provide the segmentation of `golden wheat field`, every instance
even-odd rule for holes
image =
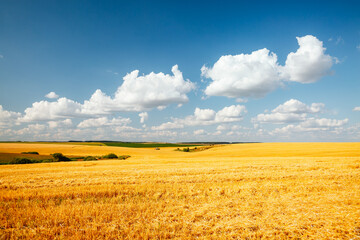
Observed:
[[[60,152],[66,155],[99,155],[111,153],[132,155],[126,160],[103,160],[88,162],[66,162],[0,166],[0,239],[294,239],[360,239],[360,143],[259,143],[216,146],[204,151],[186,153],[177,151],[173,148],[150,149],[60,144],[0,143],[0,153],[19,153],[25,151],[37,151],[41,154]]]

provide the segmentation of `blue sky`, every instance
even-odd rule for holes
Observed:
[[[0,140],[98,140],[145,141],[267,141],[359,141],[360,137],[360,13],[360,3],[355,1],[162,1],[10,1],[2,0],[0,7]]]

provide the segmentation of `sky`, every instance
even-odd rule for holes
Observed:
[[[0,0],[0,141],[48,141],[93,140],[184,142],[214,141],[243,142],[277,142],[360,141],[360,1],[130,1],[32,0]]]

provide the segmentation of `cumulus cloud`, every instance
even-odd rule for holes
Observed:
[[[306,114],[302,114],[286,113],[272,113],[270,114],[260,114],[255,118],[255,122],[266,123],[272,123],[279,124],[293,122],[298,122],[306,119]]]
[[[228,127],[224,125],[221,125],[217,126],[216,130],[221,131],[228,129],[226,128]]]
[[[137,132],[141,131],[140,129],[129,126],[123,125],[125,126],[118,126],[114,127],[114,132],[116,133],[131,132]]]
[[[296,122],[304,121],[307,117],[308,114],[320,113],[325,106],[323,103],[312,103],[311,105],[307,105],[298,100],[294,99],[291,99],[280,105],[271,111],[271,113],[259,114],[251,120],[254,122],[265,123],[273,123],[278,124]]]
[[[216,62],[212,68],[208,68],[204,66],[201,68],[202,76],[213,79],[213,82],[205,89],[205,93],[210,96],[224,96],[232,98],[254,97],[257,98],[265,96],[269,92],[274,90],[281,85],[278,62],[277,64],[277,55],[271,52],[267,48],[252,52],[251,54],[229,55],[223,56]]]
[[[303,103],[295,99],[291,99],[279,105],[269,113],[256,115],[252,120],[257,129],[262,130],[263,133],[267,133],[271,136],[291,138],[294,137],[297,139],[302,137],[308,140],[308,136],[318,140],[317,135],[320,131],[323,137],[329,133],[333,133],[337,134],[343,131],[343,126],[348,123],[349,119],[332,119],[317,116],[322,113],[325,106],[323,103],[313,103],[309,105]],[[261,123],[283,124],[287,124],[287,125],[268,131],[261,128]]]
[[[247,113],[245,106],[241,105],[231,105],[233,106],[226,107],[217,112],[215,117],[215,121],[216,123],[229,122],[234,122],[242,120],[244,114]]]
[[[109,119],[106,117],[99,117],[101,118],[87,119],[79,123],[78,126],[80,128],[100,127],[105,126],[117,126],[126,125],[132,122],[131,121],[129,118],[121,118],[121,117]]]
[[[0,105],[0,128],[3,127],[9,126],[13,125],[17,118],[18,118],[22,115],[20,113],[9,111],[4,110],[2,105]]]
[[[241,99],[245,97],[259,98],[263,97],[268,93],[283,85],[285,81],[293,81],[303,83],[310,83],[318,81],[320,78],[330,73],[330,69],[333,63],[333,58],[325,53],[325,49],[322,42],[313,36],[309,35],[302,37],[297,37],[299,47],[297,51],[289,53],[284,66],[279,65],[277,59],[277,55],[271,52],[266,48],[255,51],[250,54],[229,55],[223,56],[210,68],[203,66],[201,69],[201,75],[212,80],[205,90],[205,94],[209,96],[225,96],[225,97]]]
[[[330,69],[333,63],[333,58],[330,56],[325,54],[325,50],[326,50],[323,46],[323,42],[318,40],[316,37],[309,35],[302,37],[297,37],[299,48],[295,53],[291,52],[287,57],[285,65],[283,69],[283,73],[288,80],[303,83],[312,83],[318,81],[322,77],[330,73]]]
[[[155,126],[151,127],[151,130],[159,131],[162,130],[177,129],[184,128],[184,125],[183,124],[179,124],[175,122],[168,122],[164,123],[158,126]]]
[[[217,112],[211,109],[204,109],[196,108],[193,115],[188,116],[182,119],[180,118],[174,118],[171,122],[167,122],[162,124],[158,126],[154,126],[150,129],[155,130],[160,130],[175,129],[184,128],[184,126],[190,126],[209,125],[221,123],[226,123],[240,121],[243,119],[243,115],[247,113],[245,106],[241,105],[231,105],[233,106],[226,107],[222,109]]]
[[[210,109],[204,109],[196,108],[194,114],[195,118],[201,121],[207,121],[215,119],[216,113],[214,110]]]
[[[348,123],[348,119],[347,118],[342,120],[332,119],[323,118],[319,119],[314,118],[310,118],[296,125],[292,124],[279,128],[277,128],[270,132],[271,135],[280,135],[278,134],[284,135],[294,133],[314,132],[321,131],[328,131],[328,130],[341,127]]]
[[[67,127],[72,126],[73,124],[71,119],[66,119],[62,121],[49,121],[48,124],[49,128],[54,129],[52,128]]]
[[[146,112],[141,112],[140,114],[139,112],[140,122],[140,123],[144,123],[148,118],[148,113]]]
[[[310,118],[305,121],[301,123],[301,127],[308,128],[324,128],[339,127],[345,125],[348,121],[348,119],[347,118],[342,120],[331,119],[323,118],[318,119],[314,118]]]
[[[27,127],[16,131],[16,134],[20,135],[33,134],[39,134],[45,130],[46,129],[46,125],[40,124],[29,124]]]
[[[217,133],[227,130],[235,131],[240,130],[248,130],[250,129],[239,125],[232,125],[226,124],[228,125],[222,124],[220,125],[218,125],[216,129],[217,131]]]
[[[50,92],[44,96],[47,98],[52,99],[57,99],[59,96],[54,92]]]
[[[117,107],[112,98],[108,96],[99,89],[97,89],[90,98],[89,100],[85,100],[83,106],[82,104],[81,109],[82,113],[92,115],[100,115],[107,114],[113,111]]]
[[[53,120],[60,119],[69,118],[82,115],[82,105],[72,100],[65,98],[60,98],[54,102],[42,101],[33,103],[31,107],[25,109],[25,115],[18,119],[22,122],[40,121],[45,120]]]
[[[291,99],[280,105],[273,110],[271,111],[274,113],[297,113],[295,114],[304,113],[317,113],[321,111],[324,107],[325,105],[322,103],[313,103],[309,106],[308,106],[300,101],[295,99]]]
[[[200,130],[196,130],[192,133],[195,135],[201,135],[205,134],[205,130],[203,129],[198,129]]]
[[[356,107],[355,108],[354,106],[353,111],[360,111],[360,106]]]
[[[84,102],[84,113],[94,113],[98,114],[111,112],[124,111],[137,111],[148,110],[154,108],[162,109],[170,104],[175,103],[180,104],[188,102],[188,98],[186,94],[195,88],[195,84],[188,80],[184,80],[183,76],[177,65],[172,66],[172,75],[161,73],[157,73],[151,72],[151,74],[139,76],[139,70],[135,70],[123,77],[124,83],[116,90],[114,98],[109,97],[99,89],[95,92],[89,100]]]
[[[126,105],[131,106],[134,108],[139,107],[143,109],[148,109],[160,106],[165,106],[171,103],[184,103],[188,102],[188,98],[186,94],[196,87],[194,84],[188,80],[184,80],[183,76],[177,65],[174,65],[171,70],[174,75],[172,76],[161,72],[157,74],[153,72],[147,75],[138,76],[139,72],[137,69],[124,77],[124,83],[118,89],[115,95],[115,99]]]
[[[93,93],[89,100],[85,100],[83,104],[74,101],[66,98],[59,98],[56,102],[42,101],[33,103],[32,106],[25,110],[25,115],[19,120],[25,122],[44,120],[52,120],[76,117],[96,117],[116,112],[127,111],[138,111],[149,110],[153,108],[164,109],[170,104],[174,103],[181,104],[188,102],[188,98],[186,94],[195,88],[195,84],[188,80],[184,80],[183,76],[177,65],[172,66],[173,75],[161,73],[163,72],[139,76],[138,69],[126,75],[123,83],[117,90],[113,98],[107,95],[99,89]],[[51,92],[45,96],[52,99],[57,96],[54,92]],[[146,120],[145,114],[143,119]]]

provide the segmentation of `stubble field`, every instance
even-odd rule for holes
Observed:
[[[7,239],[247,239],[360,239],[360,143],[262,143],[215,146],[204,151],[186,153],[170,148],[152,149],[99,146],[48,144],[0,143],[0,153],[18,153],[28,151],[36,151],[40,154],[46,155],[56,152],[76,156],[101,155],[113,152],[120,155],[132,155],[126,160],[109,160],[30,164],[26,165],[0,165],[0,239]]]

